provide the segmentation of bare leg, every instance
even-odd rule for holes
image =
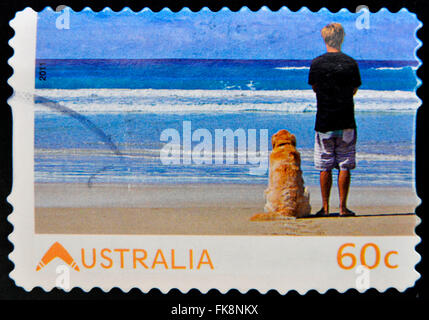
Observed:
[[[329,202],[330,192],[332,184],[332,173],[329,169],[329,171],[321,171],[320,174],[320,184],[322,197],[323,207],[325,214],[328,215],[329,213]]]
[[[338,183],[340,202],[340,214],[342,215],[346,214],[350,212],[347,207],[347,200],[350,183],[351,178],[350,171],[348,170],[340,170],[338,176]]]

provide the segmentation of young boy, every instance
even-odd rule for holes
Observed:
[[[356,136],[356,126],[354,114],[354,104],[353,97],[361,84],[359,69],[355,60],[340,51],[345,35],[343,27],[338,23],[330,23],[322,29],[321,33],[326,45],[327,52],[313,60],[310,69],[308,82],[316,93],[317,103],[317,108],[315,130],[315,145],[314,156],[315,166],[320,172],[320,182],[323,205],[322,209],[315,214],[319,216],[329,216],[329,199],[332,182],[332,168],[339,168],[338,181],[340,204],[340,216],[355,216],[353,212],[347,208],[347,199],[351,176],[349,171],[355,168]]]

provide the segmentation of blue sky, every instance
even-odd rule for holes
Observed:
[[[37,40],[37,58],[78,59],[86,58],[125,59],[197,58],[202,59],[311,59],[323,53],[325,49],[319,30],[330,22],[338,22],[343,24],[347,35],[342,50],[356,59],[369,60],[415,60],[415,51],[418,46],[415,33],[420,24],[415,15],[405,10],[394,13],[384,10],[369,15],[369,29],[357,29],[355,21],[363,13],[350,13],[347,9],[334,14],[326,9],[314,13],[305,8],[293,13],[284,7],[279,12],[271,12],[267,7],[255,13],[246,8],[234,13],[226,9],[216,13],[207,9],[194,13],[187,9],[174,13],[167,9],[157,13],[153,12],[148,9],[135,13],[129,9],[117,13],[107,9],[96,14],[89,9],[78,12],[70,11],[70,29],[56,29],[56,20],[62,13],[55,12],[49,8],[39,13]]]

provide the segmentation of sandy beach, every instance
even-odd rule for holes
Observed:
[[[286,219],[273,221],[253,222],[249,220],[252,215],[263,211],[264,202],[263,193],[265,185],[236,185],[204,184],[172,185],[130,185],[97,184],[90,186],[83,184],[52,184],[36,184],[35,193],[36,204],[35,217],[36,233],[49,234],[124,234],[197,235],[274,235],[331,236],[348,235],[352,236],[367,235],[413,235],[418,219],[414,212],[419,200],[412,189],[397,187],[352,187],[349,198],[349,207],[357,213],[356,217],[338,217],[338,197],[337,190],[333,188],[331,196],[331,217],[321,218]],[[318,211],[322,205],[318,187],[309,187],[311,197],[312,213]]]

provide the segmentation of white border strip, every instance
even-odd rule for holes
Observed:
[[[242,293],[254,288],[263,293],[273,288],[282,294],[294,289],[303,294],[312,288],[322,293],[332,288],[342,292],[355,287],[357,274],[354,270],[342,270],[337,263],[338,248],[345,243],[354,243],[356,247],[347,249],[359,259],[359,250],[367,243],[377,244],[383,256],[390,250],[396,250],[393,261],[398,267],[390,270],[381,262],[380,267],[371,271],[371,286],[381,291],[394,287],[401,291],[413,285],[420,276],[414,268],[420,257],[414,248],[420,239],[416,236],[394,237],[330,237],[206,236],[70,235],[59,235],[35,234],[34,223],[34,106],[31,98],[34,91],[37,13],[30,8],[17,13],[15,18],[10,24],[15,31],[15,36],[9,43],[16,53],[9,61],[14,73],[8,82],[14,89],[14,94],[8,101],[13,111],[13,190],[8,199],[15,209],[9,218],[15,229],[9,238],[14,245],[14,251],[8,256],[16,266],[10,275],[18,285],[30,290],[37,286],[49,291],[56,286],[56,268],[61,261],[57,258],[39,272],[35,270],[41,258],[53,243],[60,242],[72,256],[81,271],[71,270],[71,286],[89,290],[97,286],[106,291],[116,287],[126,291],[136,287],[146,292],[153,288],[158,288],[165,293],[174,287],[185,293],[194,287],[202,292],[215,288],[224,293],[235,287]],[[209,253],[215,268],[187,269],[159,268],[132,268],[133,264],[128,261],[126,266],[121,267],[121,255],[111,256],[112,267],[107,270],[100,262],[109,263],[99,253],[107,248],[113,255],[115,248],[145,249],[152,258],[159,249],[167,255],[174,249],[177,254],[177,263],[186,264],[187,254],[191,248],[199,256],[204,249]],[[82,258],[82,248],[88,253],[95,249],[99,254],[97,262],[93,268],[85,268]]]

